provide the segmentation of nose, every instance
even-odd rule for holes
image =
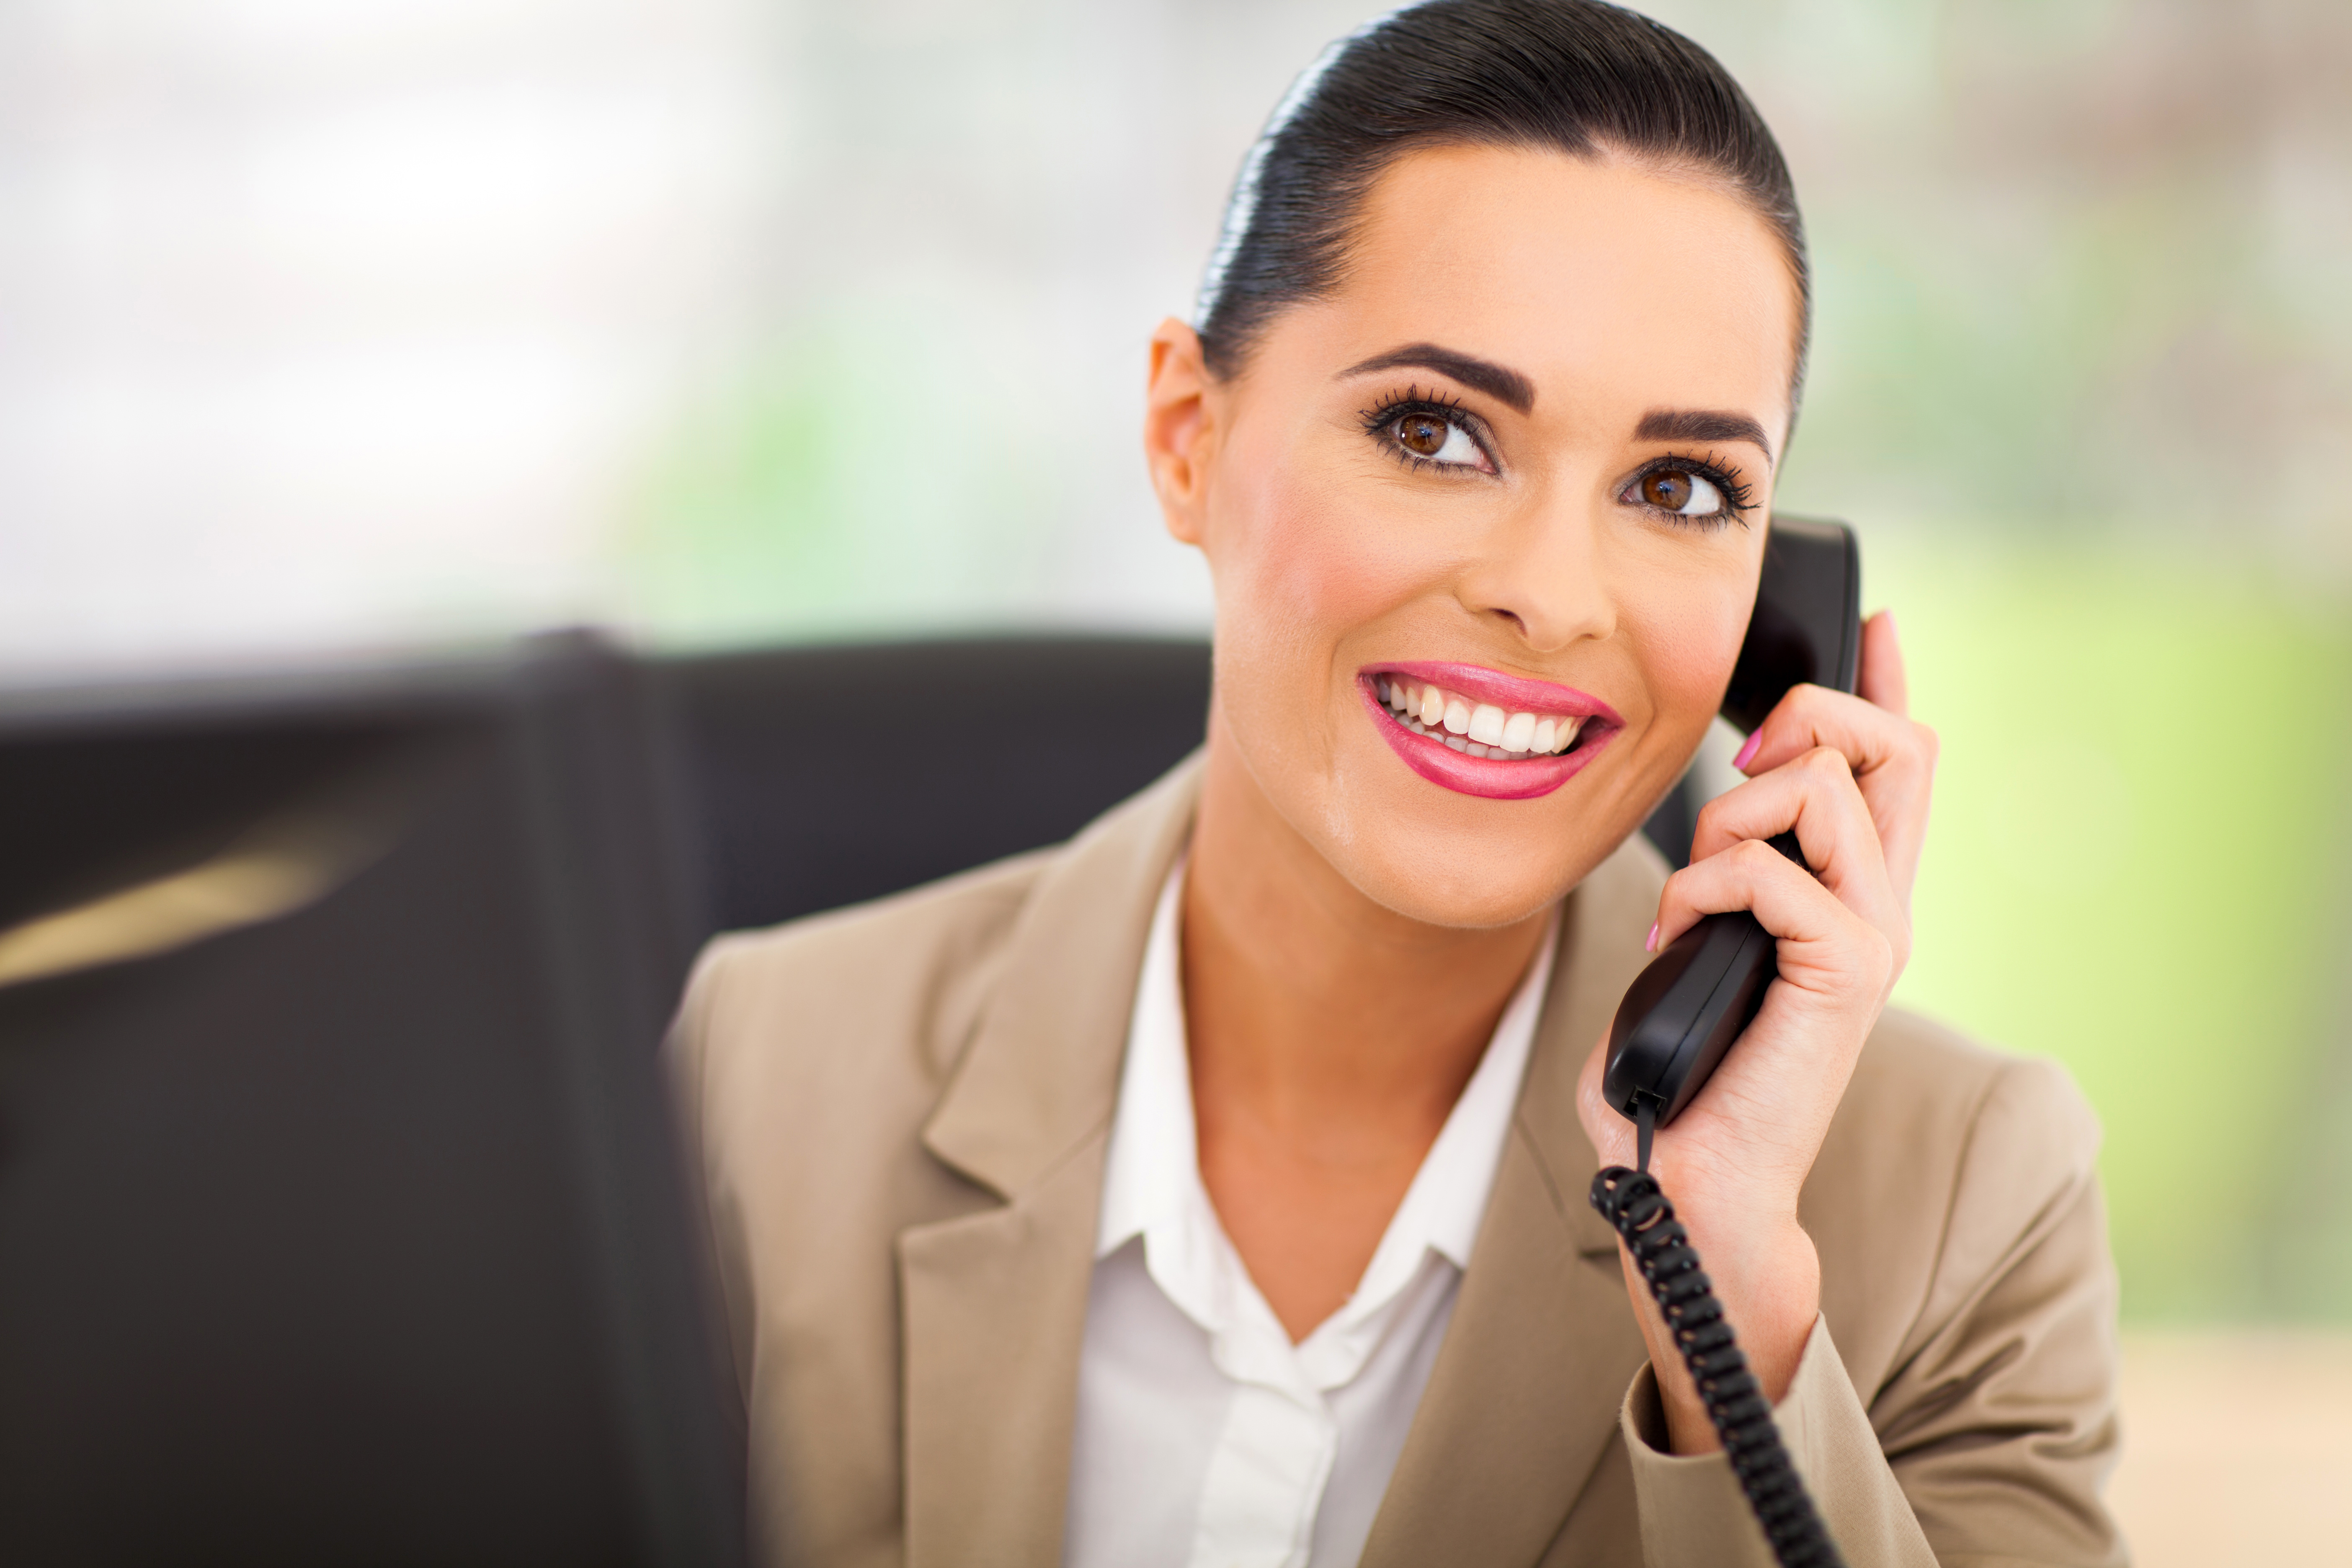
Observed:
[[[1601,521],[1588,506],[1557,497],[1516,510],[1497,521],[1484,547],[1456,578],[1455,595],[1475,616],[1507,623],[1533,653],[1553,653],[1584,638],[1606,640],[1616,628],[1616,605],[1601,548]]]

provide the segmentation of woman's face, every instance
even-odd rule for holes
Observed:
[[[1513,149],[1442,147],[1401,159],[1370,195],[1342,285],[1333,297],[1279,313],[1231,381],[1208,381],[1184,328],[1164,328],[1156,346],[1149,447],[1171,530],[1206,552],[1217,599],[1215,748],[1229,748],[1273,810],[1359,889],[1396,912],[1445,926],[1492,926],[1520,919],[1561,895],[1637,826],[1689,759],[1727,683],[1758,582],[1778,447],[1789,424],[1797,296],[1779,243],[1761,217],[1715,184],[1625,162]]]

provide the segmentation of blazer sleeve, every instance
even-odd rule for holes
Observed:
[[[2046,1062],[2005,1062],[1980,1103],[1952,1183],[1949,1213],[1926,1297],[1894,1368],[1878,1388],[1856,1389],[1823,1321],[1818,1321],[1777,1418],[1790,1454],[1848,1563],[1972,1568],[2101,1568],[2127,1562],[2125,1546],[2098,1497],[2116,1457],[2116,1294],[2096,1173],[2097,1122],[2063,1071]],[[1679,1458],[1663,1450],[1664,1422],[1652,1371],[1645,1365],[1624,1400],[1620,1426],[1633,1463],[1645,1562],[1651,1568],[1770,1568],[1772,1557],[1721,1454]]]

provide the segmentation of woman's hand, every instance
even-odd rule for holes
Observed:
[[[1908,720],[1903,663],[1891,617],[1883,612],[1864,625],[1859,698],[1804,685],[1780,701],[1737,759],[1748,780],[1709,804],[1698,816],[1690,865],[1667,881],[1650,945],[1658,950],[1710,913],[1748,909],[1777,940],[1778,973],[1756,1017],[1685,1111],[1655,1137],[1652,1165],[1691,1237],[1767,1397],[1778,1403],[1793,1377],[1819,1309],[1819,1258],[1797,1218],[1798,1198],[1866,1038],[1910,952],[1910,896],[1926,827],[1937,741],[1931,731]],[[1624,1270],[1661,1388],[1674,1451],[1687,1454],[1715,1449],[1717,1439],[1666,1327],[1628,1257]],[[1634,1163],[1634,1127],[1601,1100],[1605,1038],[1588,1059],[1580,1085],[1580,1115],[1605,1165]],[[1793,827],[1811,875],[1764,842]]]

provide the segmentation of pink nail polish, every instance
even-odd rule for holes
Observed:
[[[1744,771],[1760,747],[1760,729],[1749,735],[1733,760],[1734,770]]]
[[[1656,952],[1659,927],[1657,923],[1654,922],[1645,940],[1645,951]]]

